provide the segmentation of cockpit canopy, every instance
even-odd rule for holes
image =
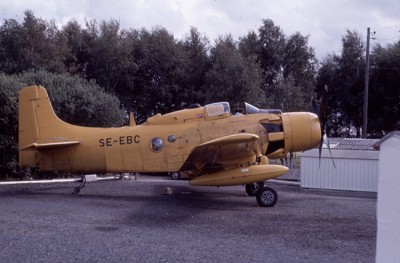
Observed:
[[[209,104],[204,107],[205,109],[205,115],[206,119],[210,120],[211,119],[217,119],[231,116],[230,106],[228,102],[221,102],[217,103]]]
[[[228,102],[219,102],[217,103],[209,104],[205,106],[205,111],[206,117],[214,117],[216,116],[221,117],[230,116],[231,114],[230,106]],[[282,112],[281,110],[277,109],[260,109],[257,107],[246,102],[245,103],[245,110],[244,114],[253,114],[264,113],[277,114],[281,114]]]

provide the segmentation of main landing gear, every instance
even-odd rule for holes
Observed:
[[[265,186],[264,182],[260,182],[262,183],[258,183],[246,184],[245,188],[248,195],[251,196],[255,196],[259,206],[266,207],[273,207],[276,203],[278,199],[278,197],[277,192],[273,189],[269,187]]]

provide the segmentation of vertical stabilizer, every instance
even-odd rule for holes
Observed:
[[[55,115],[46,90],[41,86],[31,86],[22,88],[19,92],[19,147],[20,151],[19,156],[20,167],[37,167],[36,158],[36,150],[23,150],[36,143],[42,143],[56,137],[57,132],[61,131],[69,125],[61,120]]]

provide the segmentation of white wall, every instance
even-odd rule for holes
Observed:
[[[322,150],[321,161],[319,158],[319,153],[318,148],[304,152],[301,156],[301,160],[300,183],[302,188],[312,188],[355,191],[377,192],[378,179],[379,151],[341,150],[332,150],[332,154],[335,162],[336,168],[334,166],[330,155],[327,149]]]
[[[393,133],[381,142],[380,149],[379,174],[378,185],[377,218],[378,225],[377,228],[377,247],[376,262],[391,262],[396,263],[400,262],[400,132]]]

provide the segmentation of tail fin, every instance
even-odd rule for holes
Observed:
[[[69,130],[68,128],[73,126],[59,119],[54,112],[47,93],[46,89],[41,86],[30,86],[24,88],[19,91],[19,162],[21,167],[37,167],[36,154],[35,150],[46,148],[63,147],[70,145],[79,144],[79,141],[75,141],[64,137],[60,133]]]

